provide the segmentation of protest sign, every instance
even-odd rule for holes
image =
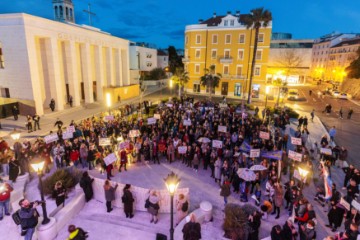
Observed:
[[[113,121],[114,120],[114,116],[113,115],[109,115],[104,117],[104,121]]]
[[[154,118],[156,119],[160,119],[161,118],[160,114],[154,114]]]
[[[117,159],[116,155],[114,154],[116,153],[112,153],[110,154],[104,158],[104,161],[107,166],[116,161]]]
[[[62,137],[64,140],[73,138],[73,132],[66,131],[66,133],[65,131],[62,135]]]
[[[185,154],[187,150],[187,147],[185,146],[182,146],[178,147],[178,153],[181,154]]]
[[[345,208],[349,211],[350,209],[350,205],[342,196],[339,203]]]
[[[259,137],[263,139],[269,140],[270,138],[270,134],[267,132],[260,131]]]
[[[302,145],[302,141],[301,138],[299,138],[291,137],[291,144],[296,145]]]
[[[222,148],[222,141],[216,140],[212,140],[212,147],[215,148]]]
[[[359,203],[355,200],[354,199],[351,203],[352,206],[359,211],[360,211],[360,203]]]
[[[148,118],[147,121],[148,125],[156,124],[156,119],[154,118]]]
[[[328,148],[320,148],[320,153],[326,155],[332,155],[332,150]]]
[[[294,171],[293,177],[301,181],[302,181],[299,171],[296,169]]]
[[[118,148],[119,150],[126,149],[126,148],[128,144],[127,142],[122,142],[118,144]]]
[[[130,130],[129,135],[129,137],[136,137],[140,136],[140,131],[138,130]]]
[[[222,132],[226,133],[227,131],[227,127],[225,126],[218,126],[218,132]]]
[[[74,133],[75,131],[75,126],[71,125],[73,126],[68,126],[66,131],[69,132]]]
[[[228,108],[228,105],[225,103],[220,103],[219,106],[221,108]]]
[[[302,158],[302,154],[300,153],[294,152],[296,151],[289,150],[288,154],[288,158],[293,159],[293,160],[301,162]]]
[[[191,120],[184,120],[183,123],[184,126],[191,126],[192,125]]]
[[[57,141],[59,139],[57,133],[54,133],[50,135],[44,137],[44,140],[46,144]]]
[[[260,149],[250,149],[250,158],[259,157],[260,157]]]
[[[170,108],[174,107],[173,106],[173,104],[169,103],[167,103],[166,106]]]
[[[99,144],[100,146],[104,146],[111,145],[111,142],[110,138],[99,138]]]

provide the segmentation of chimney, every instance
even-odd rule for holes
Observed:
[[[227,11],[227,14],[230,15],[231,13],[231,11]]]
[[[213,18],[216,18],[217,16],[215,11],[213,14]]]
[[[240,15],[240,11],[237,10],[236,12],[236,16],[239,17]]]
[[[198,22],[200,25],[203,21],[203,19],[199,19]]]

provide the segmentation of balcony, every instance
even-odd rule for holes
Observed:
[[[190,62],[190,58],[188,57],[184,57],[183,59],[182,57],[182,62],[185,63]]]
[[[219,56],[220,63],[233,63],[233,58],[230,56],[221,56],[220,58]]]

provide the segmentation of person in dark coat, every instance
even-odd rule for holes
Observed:
[[[184,226],[182,230],[183,234],[183,240],[197,240],[201,239],[201,226],[197,221],[196,223],[196,218],[194,214],[192,214],[186,218],[189,218],[189,220]]]
[[[225,179],[224,184],[221,186],[220,197],[221,195],[224,199],[224,204],[227,204],[227,199],[230,195],[231,193],[230,186],[230,182],[226,176]]]
[[[258,240],[259,238],[259,229],[261,225],[261,214],[256,211],[251,215],[249,217],[249,225],[251,230],[249,236],[248,240]]]
[[[283,240],[281,233],[282,230],[280,225],[276,225],[272,228],[271,233],[271,240]]]
[[[106,180],[104,186],[105,199],[106,201],[107,212],[111,212],[113,209],[111,205],[111,203],[114,199],[115,201],[115,193],[118,186],[118,184],[115,185],[115,187],[111,186],[110,181],[108,180]]]
[[[345,212],[343,208],[337,206],[337,204],[333,201],[331,201],[331,208],[329,212],[328,213],[328,218],[329,224],[325,225],[328,227],[333,229],[332,230],[334,233],[337,229],[337,228],[341,226],[344,214],[344,212]]]
[[[14,105],[12,109],[13,117],[14,115],[14,120],[18,120],[19,111],[17,107]]]
[[[75,227],[74,225],[69,225],[68,230],[69,234],[69,238],[68,236],[67,240],[84,240],[88,238],[88,232],[84,231],[83,229],[79,227]]]
[[[91,178],[90,177],[87,171],[85,171],[80,181],[80,186],[82,187],[85,194],[85,196],[86,202],[90,201],[93,196],[92,182],[95,180]]]
[[[127,219],[128,217],[133,219],[133,205],[134,199],[131,191],[130,190],[131,186],[130,184],[126,184],[123,190],[122,202],[124,203],[124,211]]]
[[[9,180],[10,180],[15,183],[17,178],[19,174],[20,169],[20,165],[19,161],[15,159],[15,156],[13,156],[10,158],[9,165]]]
[[[289,218],[283,226],[281,233],[283,239],[288,240],[296,240],[298,235],[298,234],[291,218]]]
[[[61,181],[57,181],[54,187],[52,197],[56,199],[56,205],[59,206],[65,203],[66,194],[66,190]]]
[[[35,208],[39,205],[38,202],[31,203],[26,199],[22,199],[18,202],[21,208],[19,214],[21,221],[22,235],[26,237],[24,238],[27,240],[31,240],[33,235],[35,231],[35,229],[38,223],[39,214]]]

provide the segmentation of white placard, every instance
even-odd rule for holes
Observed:
[[[250,158],[259,157],[260,157],[260,149],[250,149]]]
[[[355,200],[354,199],[351,203],[352,206],[359,211],[360,211],[360,203],[359,203]]]
[[[270,139],[270,134],[267,132],[260,131],[259,136],[260,138],[268,140]]]
[[[220,103],[219,106],[221,108],[228,108],[228,105],[225,103]]]
[[[114,116],[112,115],[107,115],[109,116],[105,116],[104,119],[106,121],[113,121],[114,120]]]
[[[320,153],[323,154],[328,155],[332,155],[332,150],[328,148],[320,148]]]
[[[154,114],[154,118],[156,119],[160,119],[161,118],[160,114]]]
[[[50,135],[44,137],[44,140],[46,144],[57,141],[59,139],[57,133],[54,133]]]
[[[192,125],[191,120],[184,120],[183,123],[184,126],[191,126]]]
[[[71,125],[73,126],[68,126],[66,131],[69,132],[74,133],[75,131],[75,126]]]
[[[295,169],[294,172],[293,177],[301,181],[302,181],[300,174],[298,171],[298,170]]]
[[[178,147],[178,153],[181,154],[185,154],[187,150],[187,147],[185,146],[182,146]]]
[[[140,131],[138,130],[130,130],[129,135],[129,137],[136,137],[140,136]]]
[[[66,133],[65,131],[62,135],[62,137],[65,141],[65,139],[69,139],[73,138],[73,132],[66,131]]]
[[[296,145],[302,145],[302,141],[301,138],[299,138],[291,137],[291,144]]]
[[[289,150],[288,154],[288,158],[293,159],[293,160],[301,162],[302,160],[302,154],[300,153],[294,152],[296,151]]]
[[[339,203],[345,208],[349,211],[350,209],[350,205],[342,196]]]
[[[227,127],[225,126],[220,126],[222,125],[218,126],[218,132],[222,132],[226,133],[227,131]]]
[[[215,148],[222,148],[222,141],[218,140],[212,140],[212,147]]]
[[[99,144],[100,146],[104,146],[111,145],[111,141],[110,138],[100,138],[99,140]]]
[[[174,107],[173,106],[173,104],[167,103],[166,106],[170,108]]]
[[[149,125],[156,124],[156,119],[154,118],[148,118],[147,121],[148,126]]]
[[[127,142],[122,142],[118,144],[118,148],[119,150],[126,149],[129,145],[129,143]]]
[[[104,161],[106,165],[109,165],[117,160],[117,158],[115,154],[116,153],[112,153],[110,154],[104,158]]]

